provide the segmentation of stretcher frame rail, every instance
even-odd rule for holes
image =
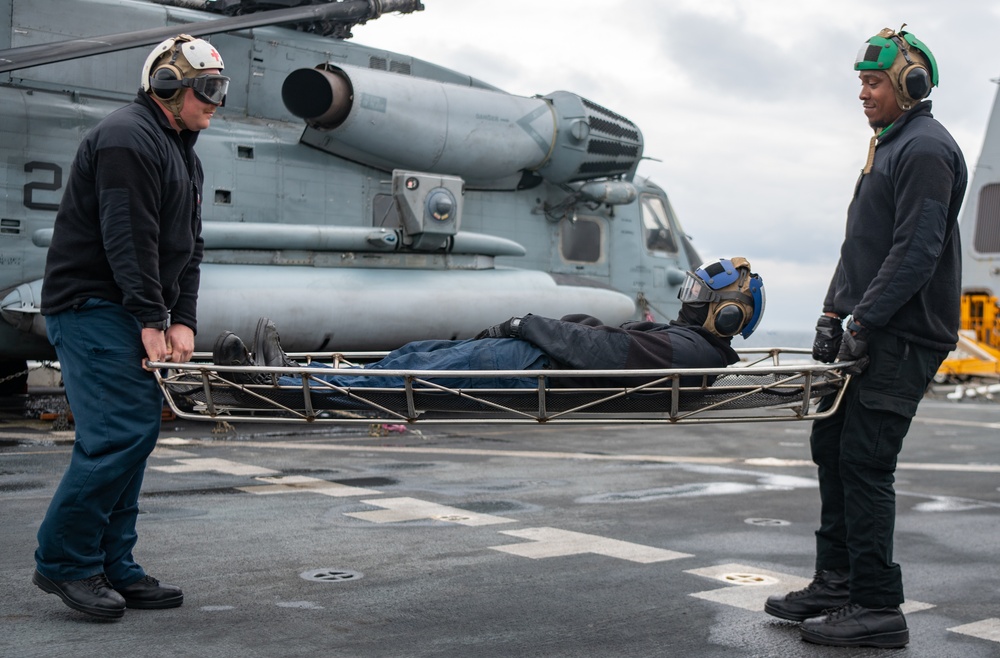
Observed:
[[[298,367],[222,366],[203,361],[212,355],[196,354],[192,362],[181,364],[149,362],[167,402],[178,417],[191,420],[270,423],[393,424],[521,423],[534,424],[685,424],[811,420],[828,416],[837,410],[849,377],[842,369],[850,363],[818,364],[809,357],[809,350],[797,348],[737,349],[742,361],[727,368],[638,370],[419,371],[357,369],[352,367],[383,357],[385,352],[339,352],[288,355],[303,364]],[[403,388],[373,386],[345,388],[318,378],[332,372],[318,364],[340,369],[336,373],[371,378],[402,377]],[[530,388],[456,388],[446,385],[450,378],[529,378],[537,383]],[[557,378],[615,379],[620,385],[573,388],[552,385]],[[248,374],[264,375],[270,384],[237,384],[231,380]],[[280,376],[301,378],[294,386],[278,384]],[[820,399],[828,398],[820,411]]]

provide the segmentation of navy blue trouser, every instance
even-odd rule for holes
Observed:
[[[850,601],[868,608],[896,606],[904,601],[900,566],[892,561],[895,514],[894,472],[903,440],[927,387],[947,353],[919,346],[892,334],[876,331],[871,334],[869,345],[870,364],[862,374],[852,378],[840,407],[834,415],[814,422],[810,440],[813,460],[817,464],[822,508],[820,527],[816,533],[816,570],[850,568]],[[830,399],[821,404],[820,411],[829,409]]]
[[[427,340],[411,342],[387,354],[382,360],[365,366],[364,370],[535,370],[548,368],[550,364],[548,356],[533,344],[516,338],[488,338],[479,340]],[[439,385],[458,388],[529,388],[538,386],[538,379],[528,378],[467,377],[427,379]],[[322,374],[317,377],[341,387],[404,387],[404,378],[392,376],[378,377],[348,374],[350,369],[335,371],[344,374],[330,375]],[[281,385],[301,385],[298,377],[281,377]],[[318,369],[331,370],[325,366],[317,365]]]
[[[145,356],[139,321],[120,305],[92,298],[80,307],[46,317],[47,334],[59,357],[65,390],[74,417],[76,432],[70,463],[54,495],[38,533],[38,547],[35,554],[38,572],[54,581],[77,580],[104,572],[115,587],[127,586],[146,575],[131,554],[137,539],[136,526],[139,494],[146,462],[158,438],[162,409],[162,397],[153,375],[140,367]]]

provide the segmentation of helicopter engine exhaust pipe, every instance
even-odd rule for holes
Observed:
[[[521,97],[495,90],[444,83],[401,74],[349,66],[322,65],[316,68],[292,71],[282,85],[282,99],[288,111],[308,122],[301,141],[326,152],[386,171],[402,169],[462,177],[471,188],[515,188],[526,172],[532,172],[554,184],[614,177],[632,178],[642,154],[643,140],[639,128],[628,119],[571,92],[558,91],[542,97]]]

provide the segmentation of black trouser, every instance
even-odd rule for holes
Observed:
[[[923,394],[947,353],[917,345],[892,334],[876,331],[870,335],[869,350],[870,364],[862,374],[851,378],[838,412],[828,418],[814,421],[810,440],[813,460],[817,463],[822,507],[820,528],[816,533],[817,549],[816,570],[850,568],[850,601],[863,606],[873,608],[899,605],[904,600],[900,567],[892,561],[895,512],[894,471],[903,440]],[[825,400],[819,409],[829,408],[831,400]]]

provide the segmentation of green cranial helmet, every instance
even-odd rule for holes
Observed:
[[[938,67],[935,59],[929,48],[912,34],[902,30],[905,24],[897,32],[887,27],[864,43],[857,54],[854,69],[858,71],[885,71],[888,75],[896,93],[897,103],[902,110],[908,110],[930,94],[932,87],[938,86]]]

